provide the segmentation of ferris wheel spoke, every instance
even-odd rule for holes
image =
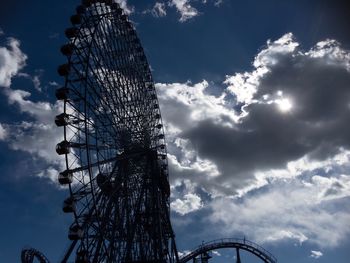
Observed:
[[[113,101],[113,103],[109,103],[106,105],[114,105],[112,104],[119,105],[123,105],[124,107],[124,113],[128,113],[127,109],[126,109],[124,104],[122,100],[120,98],[119,101]],[[111,90],[113,90],[113,87],[116,85],[112,85],[114,84],[110,82],[109,78],[107,78],[108,85],[106,86]],[[100,76],[95,73],[94,73],[96,76],[96,80],[97,78],[101,84],[103,82],[100,78]],[[112,100],[114,98],[119,98],[116,96],[112,96]],[[104,67],[103,66],[99,67],[104,71]],[[119,114],[120,116],[124,116],[123,115],[120,111]],[[96,61],[97,64],[100,64],[98,63],[100,62]],[[115,110],[111,109],[109,110],[113,111]]]
[[[118,118],[118,119],[122,118],[120,117],[116,117],[122,115],[121,114],[114,111],[114,109],[110,108],[107,110],[110,111],[116,118],[110,118],[111,123],[113,124],[115,129],[117,129],[117,132],[120,132],[120,128],[117,122],[116,123],[117,119]],[[102,101],[102,105],[108,105],[108,102],[103,99],[102,98],[97,92],[98,91],[92,90],[96,93],[93,95],[95,95],[99,96],[100,101],[100,105]],[[106,117],[110,115],[108,114],[103,115]]]
[[[106,45],[105,44],[104,42],[105,47],[106,51],[108,49]],[[105,54],[101,54],[99,55],[105,57]],[[117,66],[117,68],[122,69],[120,66]],[[111,58],[109,57],[105,58],[108,60]],[[104,31],[105,29],[105,27],[101,27],[103,28]],[[113,63],[112,61],[111,64]],[[124,53],[126,53],[125,51]],[[130,67],[129,65],[128,67]],[[135,95],[137,95],[136,93]]]
[[[124,160],[129,160],[136,157],[139,158],[145,155],[147,153],[143,152],[137,152],[139,153],[128,154],[130,155],[119,156],[119,158],[113,158],[109,160],[100,161],[100,162],[92,164],[82,167],[78,167],[71,170],[69,172],[74,173],[83,172],[81,171],[87,170],[96,166],[101,166],[102,164],[111,163],[115,163],[114,167],[117,167],[117,163]],[[82,182],[82,178],[77,180],[81,182],[82,187],[75,191],[81,195],[91,194],[91,190],[85,190],[88,189]],[[98,177],[95,177],[91,179],[90,183],[95,183],[97,178]],[[109,176],[109,177],[113,176],[113,170],[112,172]],[[137,186],[137,182],[134,182],[135,186]],[[114,191],[115,191],[119,190],[116,187]]]
[[[101,166],[99,165],[125,160],[136,157],[141,156],[147,153],[146,151],[139,151],[141,152],[137,152],[128,154],[122,154],[118,156],[104,160],[101,160],[95,163],[91,163],[84,166],[79,167],[68,170],[72,173],[74,173],[84,171],[94,167]]]
[[[92,91],[94,92],[90,98],[91,99],[95,97],[95,96],[99,99],[99,103],[95,102],[97,101],[93,99],[95,103],[95,105],[101,105],[101,101],[102,103],[102,105],[109,105],[107,101],[104,100],[101,96],[96,90],[94,87],[95,86],[93,82],[92,84],[89,79],[89,78],[84,77],[84,81],[87,83],[88,87],[90,86]],[[113,110],[112,108],[108,109],[117,116]],[[73,68],[77,73],[78,69],[77,68],[76,70],[74,66]],[[88,100],[87,102],[85,98],[85,102],[88,103]],[[118,127],[117,124],[116,127]]]

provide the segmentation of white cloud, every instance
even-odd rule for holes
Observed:
[[[125,11],[125,13],[129,15],[133,13],[135,8],[133,6],[129,6],[127,2],[127,0],[114,0],[115,2],[119,4],[121,8]]]
[[[289,239],[298,241],[301,246],[302,244],[302,243],[308,240],[308,237],[307,237],[302,233],[298,231],[292,230],[294,231],[286,230],[275,230],[277,231],[271,234],[272,235],[267,236],[265,241],[271,241],[269,242],[279,241],[285,239]]]
[[[268,185],[271,180],[280,179],[290,179],[298,177],[304,174],[309,174],[314,175],[318,171],[323,171],[323,173],[327,173],[339,171],[345,172],[349,168],[348,165],[350,162],[350,152],[342,149],[339,153],[333,156],[322,161],[313,160],[306,156],[302,158],[295,161],[288,162],[284,169],[272,169],[267,171],[259,172],[255,172],[256,181],[244,188],[238,189],[238,196],[243,196],[250,191],[261,188],[262,187]],[[340,191],[335,195],[329,195],[328,198],[341,198],[347,195],[347,192],[350,188],[346,188],[345,191]],[[326,181],[330,183],[337,183],[337,182],[328,178],[323,177],[322,182]],[[320,189],[320,194],[322,194],[322,189],[326,189],[324,184]],[[318,180],[319,176],[315,175],[313,180]],[[322,200],[325,198],[322,196]]]
[[[41,84],[40,77],[37,75],[33,77],[33,84],[36,90],[41,91]]]
[[[178,254],[180,258],[183,257],[191,252],[192,251],[186,250],[182,251],[178,251]]]
[[[17,151],[21,151],[29,153],[32,157],[37,159],[37,161],[45,162],[41,165],[45,171],[35,175],[42,177],[45,176],[57,183],[57,172],[55,177],[53,171],[58,169],[63,170],[65,166],[65,162],[64,158],[57,155],[55,151],[55,145],[63,139],[63,135],[62,130],[56,127],[54,123],[54,117],[63,111],[62,105],[59,103],[53,104],[46,102],[34,102],[29,99],[31,93],[21,90],[13,90],[9,88],[5,90],[5,93],[8,97],[9,103],[19,107],[21,113],[27,114],[31,117],[31,121],[23,121],[19,123],[7,125],[8,135],[6,140],[10,148]]]
[[[350,233],[350,211],[346,208],[344,208],[344,204],[350,200],[350,175],[344,175],[328,178],[315,175],[308,179],[300,180],[297,178],[286,180],[276,180],[272,182],[261,191],[256,191],[241,198],[217,198],[210,205],[212,212],[209,217],[212,223],[219,226],[221,232],[226,234],[241,231],[251,239],[261,242],[274,242],[287,239],[297,241],[299,245],[306,241],[319,245],[321,247],[334,247],[340,244]],[[344,191],[338,198],[329,199],[326,193],[339,194],[335,191]]]
[[[218,7],[222,5],[220,4],[223,4],[224,0],[216,0],[214,4],[214,5]]]
[[[222,5],[220,4],[223,4],[224,0],[208,0],[210,1],[207,0],[202,0],[203,5],[204,4],[207,4],[209,1],[212,2],[213,2],[214,6],[218,7]]]
[[[14,150],[18,150],[26,152],[45,161],[49,164],[53,164],[60,165],[62,160],[55,152],[55,147],[58,142],[62,140],[63,135],[61,130],[55,127],[50,123],[45,123],[38,120],[34,122],[22,122],[18,124],[14,124],[9,127],[11,133],[8,137],[8,142],[10,147]]]
[[[19,72],[25,65],[27,57],[20,49],[20,42],[14,38],[9,38],[7,47],[0,47],[0,86],[4,86],[3,93],[7,98],[9,104],[19,108],[20,112],[29,116],[29,120],[8,124],[0,124],[0,140],[5,140],[11,149],[28,153],[39,162],[45,162],[41,164],[44,172],[40,172],[37,176],[46,176],[55,182],[58,175],[54,176],[54,169],[63,169],[65,163],[63,158],[60,158],[55,152],[55,146],[57,142],[61,141],[63,136],[61,130],[56,128],[54,124],[54,117],[63,110],[60,104],[52,104],[48,102],[38,101],[33,101],[30,99],[31,93],[27,91],[18,89],[15,90],[10,87],[12,78],[16,76],[23,77],[30,79],[38,90],[40,90],[40,82],[39,75],[32,77],[28,74]],[[38,71],[40,75],[42,71]]]
[[[142,14],[150,14],[154,17],[158,18],[161,17],[165,17],[167,15],[167,11],[166,4],[162,2],[156,2],[153,7],[152,9],[147,9],[142,12]],[[152,72],[152,69],[151,70]]]
[[[171,207],[173,210],[174,211],[182,215],[188,214],[188,213],[199,210],[203,205],[201,199],[198,195],[194,194],[186,194],[183,199],[176,199],[175,201],[171,202]]]
[[[54,117],[57,112],[58,115],[58,111],[59,105],[53,105],[47,102],[34,102],[28,99],[32,94],[28,92],[23,90],[18,90],[6,89],[5,92],[8,98],[9,103],[17,105],[22,113],[26,113],[38,120],[45,123],[53,123]]]
[[[152,10],[151,11],[152,15],[155,17],[162,17],[166,16],[167,12],[166,11],[166,7],[165,3],[157,2],[156,2]]]
[[[17,74],[18,77],[23,77],[32,81],[33,84],[35,89],[40,92],[42,91],[40,77],[41,76],[43,71],[42,70],[38,70],[36,71],[40,74],[32,76],[30,74],[26,73],[22,73],[22,72]]]
[[[62,171],[63,167],[61,164],[60,168],[62,168],[58,170],[57,167],[49,166],[42,171],[35,175],[41,178],[50,179],[53,183],[57,183],[57,175]],[[64,186],[61,186],[61,188],[64,188]]]
[[[175,6],[175,7],[180,14],[181,16],[179,20],[180,22],[184,22],[194,17],[199,15],[199,14],[198,10],[191,6],[190,1],[188,0],[172,0],[169,2],[169,6]]]
[[[230,103],[225,100],[225,93],[218,97],[211,95],[207,92],[209,85],[207,81],[203,80],[202,82],[193,85],[189,82],[185,83],[173,83],[169,84],[157,83],[156,86],[160,102],[163,106],[162,109],[162,113],[166,116],[166,120],[177,128],[182,129],[186,125],[189,127],[194,126],[198,123],[205,120],[210,119],[219,124],[224,125],[232,126],[232,123],[236,122],[241,116],[236,114],[232,109]],[[181,112],[177,111],[181,108]]]
[[[22,113],[27,114],[31,117],[31,121],[23,121],[19,123],[11,124],[7,124],[7,134],[6,141],[12,150],[26,152],[34,159],[37,164],[40,164],[42,171],[33,175],[50,179],[55,183],[57,182],[57,173],[65,169],[65,159],[61,156],[57,156],[55,149],[57,143],[63,140],[63,131],[55,126],[54,121],[54,117],[58,114],[62,112],[62,106],[57,103],[55,104],[51,104],[47,102],[34,102],[28,99],[30,95],[30,93],[20,90],[13,90],[7,89],[7,93],[10,103],[17,105]]]
[[[0,36],[4,35],[4,32],[2,28],[0,28]]]
[[[317,259],[323,256],[323,253],[321,251],[317,251],[311,250],[310,258],[311,257]]]
[[[196,2],[192,0],[169,0],[168,2],[168,6],[171,7],[175,7],[180,16],[179,22],[184,22],[193,18],[201,14],[196,8],[192,6],[191,2]],[[155,17],[163,17],[167,15],[166,4],[163,2],[156,2],[152,9],[148,9],[142,12],[144,14],[151,14]],[[221,6],[224,1],[222,0],[212,0],[208,1],[206,0],[202,0],[199,4],[205,5],[209,3],[209,2],[213,4],[213,5],[217,7]]]
[[[63,111],[62,105],[59,103],[53,104],[46,102],[34,102],[29,99],[31,95],[28,91],[7,89],[4,91],[8,98],[9,103],[19,107],[21,113],[27,114],[31,117],[31,121],[23,121],[20,123],[7,125],[9,131],[6,140],[11,148],[14,150],[18,150],[26,152],[45,161],[49,165],[53,165],[63,168],[63,158],[61,158],[56,154],[55,149],[57,143],[62,140],[63,136],[62,130],[56,127],[54,123],[54,117]]]
[[[0,122],[0,141],[1,141],[5,140],[7,136],[7,132],[6,130]]]
[[[228,85],[227,90],[236,96],[237,101],[240,103],[250,104],[257,101],[254,96],[258,90],[260,84],[262,79],[272,70],[269,68],[277,64],[283,55],[293,55],[298,47],[300,43],[294,42],[292,33],[288,33],[277,40],[273,42],[269,39],[267,43],[267,48],[263,49],[255,58],[253,64],[256,69],[251,72],[237,73],[231,76],[227,76],[224,83]],[[269,96],[272,94],[267,94],[265,95]]]
[[[55,81],[51,81],[50,80],[49,85],[53,87],[57,87],[60,85]]]
[[[20,42],[16,39],[12,38],[8,38],[7,47],[0,47],[0,86],[7,87],[11,86],[11,79],[24,67],[26,63],[27,57],[20,49]]]

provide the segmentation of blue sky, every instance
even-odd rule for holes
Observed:
[[[349,116],[350,50],[348,6],[345,1],[312,0],[304,1],[251,0],[245,1],[215,0],[129,1],[120,1],[134,23],[153,71],[167,134],[172,192],[172,219],[179,251],[184,252],[206,241],[223,237],[245,237],[262,245],[275,255],[280,262],[329,262],[346,263],[350,257],[350,227]],[[67,233],[72,217],[61,212],[61,203],[69,193],[57,186],[56,177],[63,161],[54,152],[55,145],[63,136],[62,131],[54,126],[53,119],[60,111],[60,104],[55,102],[54,91],[64,81],[56,75],[56,67],[66,61],[58,50],[66,41],[63,33],[79,2],[74,0],[50,1],[35,0],[31,1],[14,0],[0,2],[0,152],[1,156],[0,195],[1,222],[0,256],[4,262],[18,262],[21,248],[31,246],[43,251],[52,262],[57,262],[68,244]],[[233,251],[219,251],[221,255],[216,257],[214,262],[227,262]],[[245,262],[256,262],[251,257]]]

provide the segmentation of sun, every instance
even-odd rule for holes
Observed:
[[[276,103],[278,107],[281,112],[289,112],[293,107],[293,105],[290,100],[291,99],[286,98],[282,99],[276,100]]]

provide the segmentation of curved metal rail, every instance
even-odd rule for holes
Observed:
[[[211,241],[203,244],[198,247],[188,254],[179,259],[179,263],[184,263],[189,261],[200,255],[212,250],[224,248],[234,248],[244,250],[249,252],[260,258],[262,260],[267,263],[277,263],[277,260],[272,254],[262,247],[255,243],[245,239],[225,238],[227,239],[220,239]]]
[[[24,263],[33,263],[35,258],[39,260],[40,263],[50,263],[49,261],[42,253],[35,249],[31,248],[25,248],[27,249],[23,249],[21,253],[21,262]]]

